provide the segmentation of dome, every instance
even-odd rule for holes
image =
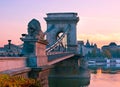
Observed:
[[[112,42],[108,45],[111,46],[116,46],[118,45],[114,42]]]
[[[86,47],[90,47],[89,39],[88,41],[87,39],[86,46]]]

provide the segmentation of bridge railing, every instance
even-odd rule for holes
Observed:
[[[73,53],[65,52],[61,53],[52,55],[48,55],[48,61],[50,61],[61,58],[66,57],[64,56],[75,55]]]
[[[68,52],[48,52],[47,55],[51,55],[60,54],[70,53]]]

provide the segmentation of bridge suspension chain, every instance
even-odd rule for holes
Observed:
[[[70,25],[70,24],[66,26],[66,30],[56,42],[48,48],[46,50],[47,54],[56,48],[62,41],[65,36],[68,32],[71,26]]]

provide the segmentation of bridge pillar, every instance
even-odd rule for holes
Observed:
[[[42,33],[43,34],[40,28],[40,23],[35,19],[34,19],[30,21],[28,25],[28,34],[22,34],[22,38],[20,38],[24,43],[23,42],[23,47],[22,52],[23,56],[26,56],[27,58],[26,63],[27,67],[38,67],[42,66],[47,65],[48,59],[46,53],[46,48],[47,42],[48,41],[44,40]]]
[[[57,40],[57,37],[59,33],[64,33],[66,31],[66,27],[69,25],[70,25],[69,30],[66,35],[66,41],[65,45],[67,50],[67,52],[77,53],[77,42],[76,35],[77,37],[76,32],[76,27],[78,20],[79,22],[79,17],[77,17],[77,13],[48,13],[46,18],[45,19],[47,23],[47,40],[49,43],[49,47],[54,44]]]

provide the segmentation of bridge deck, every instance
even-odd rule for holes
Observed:
[[[59,62],[72,57],[76,54],[68,53],[64,53],[62,54],[58,54],[52,55],[48,55],[48,65],[51,65]]]

